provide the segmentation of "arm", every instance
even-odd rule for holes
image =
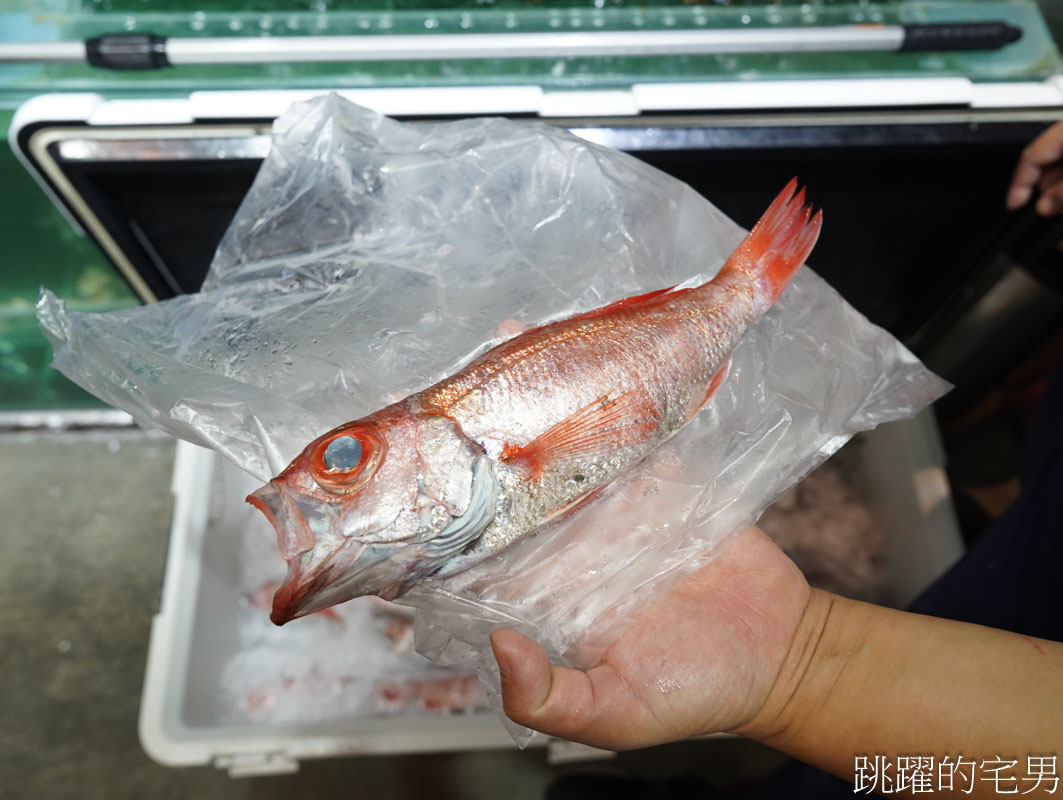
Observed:
[[[676,585],[661,602],[645,612],[595,666],[585,671],[550,665],[539,645],[511,631],[499,630],[491,638],[501,670],[505,712],[515,721],[544,732],[601,747],[623,750],[725,729],[755,739],[852,781],[855,755],[963,755],[965,759],[1018,758],[1014,774],[1022,776],[1028,754],[1063,753],[1063,645],[977,626],[886,609],[809,589],[792,563],[756,528],[739,535],[710,565]],[[978,785],[973,796],[992,793],[992,784]]]
[[[1013,775],[1024,775],[1027,754],[1063,753],[1063,645],[985,627],[898,611],[814,591],[786,660],[758,716],[737,731],[851,781],[855,754],[884,754],[894,764],[898,755],[961,755],[978,763],[1000,757],[1018,760]],[[974,788],[990,795],[992,782]],[[1021,783],[1020,792],[1033,784]]]

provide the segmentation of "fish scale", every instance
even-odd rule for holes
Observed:
[[[815,244],[822,218],[805,205],[795,179],[783,190],[713,280],[696,288],[659,290],[526,331],[489,350],[449,378],[362,419],[350,422],[314,440],[283,472],[248,498],[274,524],[289,576],[274,597],[272,619],[279,624],[362,594],[397,597],[424,578],[454,575],[500,551],[554,519],[570,512],[640,461],[689,422],[725,378],[730,354],[745,331],[775,302]]]
[[[529,530],[555,517],[568,506],[625,471],[680,429],[699,408],[712,378],[721,367],[736,342],[735,331],[741,332],[758,315],[751,295],[745,304],[705,301],[704,294],[735,296],[728,286],[709,284],[678,299],[664,295],[655,299],[661,307],[625,309],[614,317],[589,324],[578,319],[560,323],[571,330],[551,331],[552,347],[564,341],[576,352],[552,355],[555,368],[545,375],[535,368],[521,371],[519,363],[511,363],[508,370],[484,379],[469,374],[472,385],[453,405],[443,406],[437,386],[420,398],[426,407],[434,404],[457,421],[466,435],[482,444],[496,426],[513,431],[519,427],[514,416],[504,418],[492,397],[513,398],[513,385],[498,385],[495,375],[504,374],[516,385],[522,375],[525,383],[516,387],[535,419],[534,425],[524,422],[525,444],[550,428],[557,417],[564,419],[598,398],[634,389],[649,389],[660,412],[660,422],[653,436],[634,442],[616,440],[608,450],[579,463],[575,470],[558,470],[531,482],[515,474],[502,479],[508,488],[491,524],[468,550],[445,564],[436,575],[443,577],[454,574],[521,539]],[[580,391],[565,392],[560,410],[555,410],[549,400],[559,387],[572,384],[573,372],[584,376]],[[514,355],[514,361],[532,359],[539,349],[521,348]],[[600,364],[600,355],[611,350],[621,357],[611,364]],[[701,364],[692,376],[688,364]],[[725,306],[731,314],[712,313]]]

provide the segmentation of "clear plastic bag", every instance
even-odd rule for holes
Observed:
[[[295,105],[275,123],[272,149],[221,244],[201,293],[107,314],[68,314],[54,295],[43,293],[37,316],[55,347],[55,366],[83,387],[149,425],[215,449],[263,481],[273,477],[316,436],[436,382],[497,341],[496,330],[505,319],[529,324],[562,318],[633,294],[710,279],[745,232],[688,186],[625,154],[596,146],[546,124],[487,119],[431,124],[401,124],[331,95]],[[679,434],[583,510],[451,579],[424,582],[404,599],[417,607],[417,649],[438,663],[476,663],[497,706],[498,679],[486,637],[501,624],[535,637],[556,659],[574,666],[590,665],[634,610],[672,579],[704,563],[722,539],[754,521],[762,510],[860,430],[913,414],[948,389],[888,333],[872,325],[806,266],[773,308],[737,345],[728,378],[705,409]],[[510,725],[519,742],[530,732]]]

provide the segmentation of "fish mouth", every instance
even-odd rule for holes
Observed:
[[[270,482],[246,497],[246,501],[264,514],[276,532],[278,548],[286,561],[290,562],[304,552],[312,550],[317,541],[310,523],[324,516],[321,511],[315,511],[312,507],[301,508],[295,495],[276,480]]]
[[[469,504],[464,514],[452,517],[446,526],[426,540],[398,545],[380,546],[330,534],[316,537],[313,530],[331,531],[329,515],[316,506],[299,500],[295,493],[273,480],[246,499],[264,513],[276,530],[279,547],[288,564],[288,574],[273,598],[271,620],[278,625],[363,595],[374,594],[390,601],[399,597],[477,539],[493,521],[499,488],[489,458],[480,455],[473,464]]]
[[[376,567],[388,559],[388,552],[362,544],[354,556],[343,561],[357,562],[358,568],[342,567],[333,559],[304,571],[300,558],[289,562],[288,574],[284,582],[274,595],[270,618],[278,626],[365,594],[376,594],[386,599],[393,599],[405,591],[398,580],[380,584],[376,579]]]
[[[396,588],[376,580],[378,568],[394,551],[373,547],[352,538],[333,533],[335,516],[327,506],[288,487],[280,481],[272,480],[245,499],[262,513],[275,529],[279,551],[288,565],[287,575],[273,598],[271,621],[279,625],[364,594],[396,595]]]

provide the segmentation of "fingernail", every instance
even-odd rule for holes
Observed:
[[[1022,189],[1014,189],[1007,194],[1006,201],[1006,207],[1010,210],[1014,210],[1020,207],[1028,200],[1029,194],[1028,190]]]
[[[511,669],[508,657],[500,650],[495,641],[494,634],[489,638],[494,656],[499,667],[500,674],[503,680],[507,680],[511,674]]]
[[[1054,210],[1054,204],[1051,196],[1047,195],[1043,195],[1038,201],[1036,205],[1036,210],[1039,215],[1047,217],[1053,214]]]

